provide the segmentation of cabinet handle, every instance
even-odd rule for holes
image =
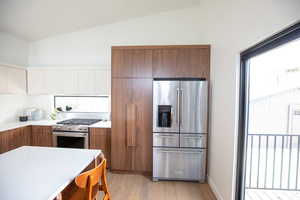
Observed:
[[[136,105],[134,104],[127,104],[126,107],[126,133],[127,147],[136,147]]]

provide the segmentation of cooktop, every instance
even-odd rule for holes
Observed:
[[[103,120],[99,119],[68,119],[70,120],[66,120],[59,122],[57,122],[57,124],[68,125],[90,125],[96,123]]]

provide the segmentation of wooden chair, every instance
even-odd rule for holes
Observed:
[[[71,199],[74,200],[96,200],[99,191],[103,191],[104,195],[103,200],[111,200],[110,194],[108,191],[108,189],[106,177],[106,159],[102,159],[101,163],[93,169],[83,173],[76,177],[75,181],[76,185],[81,189],[73,195]],[[101,182],[99,183],[100,178]]]

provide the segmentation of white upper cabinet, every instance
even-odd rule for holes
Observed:
[[[95,94],[96,92],[95,88],[97,87],[96,85],[96,81],[95,70],[79,70],[76,72],[78,73],[77,76],[78,83],[77,81],[78,87],[78,94],[88,95]]]
[[[0,93],[3,94],[8,92],[7,84],[8,84],[7,76],[8,72],[8,69],[5,67],[0,66]]]
[[[31,94],[47,94],[45,90],[45,85],[46,83],[44,74],[42,70],[29,70],[28,73],[28,78],[27,76],[28,82],[28,93]]]
[[[96,85],[95,89],[95,93],[99,95],[109,95],[110,97],[111,91],[111,71],[109,70],[96,70],[95,73],[95,81]]]
[[[26,90],[27,86],[26,81],[26,69],[24,68],[4,65],[0,65],[0,94],[26,94]]]
[[[33,68],[28,68],[28,94],[42,94],[65,95],[110,95],[110,83],[111,79],[110,70],[94,68],[67,68],[49,67],[45,68],[41,67],[37,67]]]

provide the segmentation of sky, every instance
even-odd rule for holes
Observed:
[[[250,59],[250,94],[249,92],[250,101],[256,99],[275,94],[292,89],[300,88],[300,39],[298,39],[272,50]]]

